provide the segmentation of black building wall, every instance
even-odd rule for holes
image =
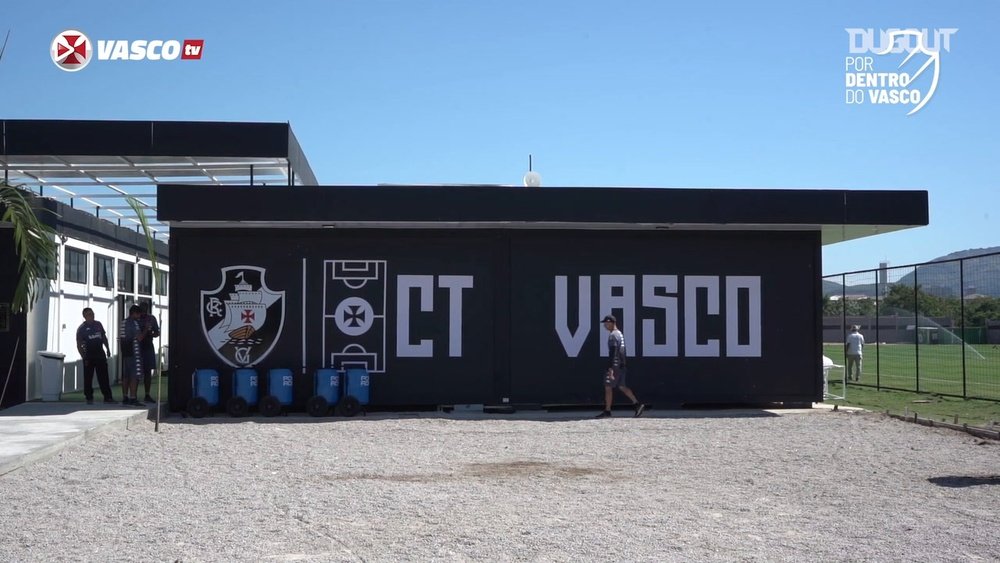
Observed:
[[[599,403],[607,334],[598,319],[613,310],[625,332],[630,356],[630,383],[644,400],[660,404],[802,402],[821,400],[819,322],[820,239],[817,232],[569,231],[565,230],[221,229],[173,228],[172,235],[170,407],[182,410],[191,395],[191,373],[197,368],[216,368],[226,375],[238,366],[290,368],[301,374],[345,362],[365,362],[373,374],[372,400],[377,405],[480,403]],[[297,390],[299,404],[309,395],[308,378],[303,377]]]
[[[26,318],[24,314],[13,315],[9,310],[17,282],[18,263],[14,244],[12,228],[0,226],[0,310],[0,330],[0,396],[0,409],[23,402],[26,393],[25,354]]]

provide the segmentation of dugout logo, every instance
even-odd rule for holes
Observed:
[[[844,28],[849,36],[849,54],[845,59],[845,103],[852,105],[899,105],[911,108],[906,115],[912,115],[919,111],[930,101],[937,91],[942,65],[942,52],[950,52],[951,38],[958,30],[957,28],[925,29],[898,29],[880,30],[860,28]]]
[[[267,287],[265,281],[266,269],[254,266],[241,265],[221,268],[221,283],[215,290],[201,291],[201,316],[204,335],[215,353],[227,364],[234,367],[252,366],[266,358],[280,337],[284,323],[285,311],[285,291],[276,292]]]

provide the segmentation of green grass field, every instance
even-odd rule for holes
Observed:
[[[151,383],[151,389],[150,394],[155,399],[159,398],[158,389],[165,401],[168,395],[167,393],[168,379],[164,376],[158,388],[158,377],[153,376]],[[63,393],[60,398],[60,401],[67,402],[85,402],[83,390],[69,393]],[[103,403],[103,397],[95,376],[94,385],[94,397],[96,403]],[[116,400],[120,402],[123,397],[120,384],[112,384],[112,391]],[[144,392],[143,384],[140,382],[138,390],[140,400]]]
[[[932,345],[884,344],[877,346],[869,344],[865,348],[863,371],[860,384],[849,382],[845,400],[831,402],[866,408],[870,410],[901,414],[907,411],[951,422],[956,414],[961,422],[980,424],[1000,420],[1000,346],[986,344],[966,346],[964,362],[966,376],[965,396],[984,400],[963,400],[963,354],[961,345]],[[846,365],[843,345],[824,344],[824,354],[840,365]],[[841,377],[839,368],[830,371],[830,393],[843,396],[839,382]],[[881,387],[905,391],[876,390],[876,382]]]
[[[884,344],[879,346],[869,345],[865,347],[864,366],[861,383],[921,392],[963,396],[963,354],[961,345],[934,345]],[[964,365],[966,376],[964,396],[1000,400],[1000,346],[985,344],[966,347]],[[846,365],[843,345],[825,344],[823,353],[838,364]]]

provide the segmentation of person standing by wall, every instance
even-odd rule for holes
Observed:
[[[633,403],[635,417],[641,416],[645,409],[645,405],[638,402],[636,396],[627,385],[627,354],[624,336],[617,326],[616,318],[610,314],[601,319],[604,326],[609,332],[608,346],[609,352],[609,365],[605,373],[604,383],[605,389],[605,406],[604,411],[597,415],[597,418],[611,417],[611,408],[613,400],[613,392],[616,387]]]
[[[143,400],[147,403],[153,403],[157,402],[150,396],[152,374],[156,367],[156,352],[154,338],[160,337],[160,328],[157,320],[155,316],[149,314],[149,304],[145,302],[140,304],[140,323],[143,333],[143,337],[140,345],[142,368],[142,376],[145,395]]]
[[[860,381],[862,370],[862,361],[864,342],[864,338],[860,331],[859,325],[853,325],[845,343],[845,347],[847,362],[847,372],[848,378],[856,381]]]
[[[106,405],[115,403],[110,383],[107,359],[111,354],[106,332],[102,324],[95,320],[93,310],[88,307],[83,309],[84,322],[79,326],[76,335],[77,346],[83,360],[84,393],[87,404],[93,404],[93,378],[96,372],[97,379]]]
[[[129,308],[129,316],[124,323],[124,334],[122,352],[124,369],[123,380],[123,386],[126,395],[121,404],[140,407],[145,405],[137,399],[138,383],[143,374],[141,352],[141,345],[144,335],[140,321],[141,310],[139,306],[134,305]]]

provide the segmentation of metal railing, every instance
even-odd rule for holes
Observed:
[[[848,365],[845,341],[853,326],[857,326],[865,341],[859,379],[849,381],[852,385],[1000,401],[1000,252],[962,258],[844,273],[824,277],[822,302],[824,354],[840,364]]]

